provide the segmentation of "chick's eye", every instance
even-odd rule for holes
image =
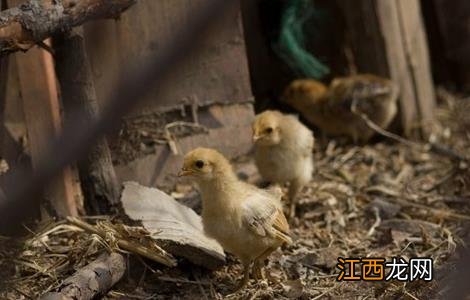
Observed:
[[[272,127],[268,127],[265,131],[267,133],[272,133],[273,132],[273,128]]]
[[[195,163],[195,166],[200,169],[203,168],[204,164],[205,163],[201,160],[197,160]]]

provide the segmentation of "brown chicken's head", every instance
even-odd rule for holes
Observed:
[[[267,146],[279,144],[281,141],[281,124],[282,114],[277,111],[268,110],[256,116],[255,120],[253,124],[253,140],[255,144]]]
[[[220,153],[214,149],[204,148],[197,148],[185,154],[183,166],[178,176],[190,176],[197,180],[207,181],[224,176],[235,176],[228,160]]]
[[[302,110],[305,105],[310,102],[315,102],[322,98],[327,92],[327,87],[322,83],[318,81],[311,79],[298,79],[291,82],[286,88],[281,98],[281,101],[288,104],[298,110]]]

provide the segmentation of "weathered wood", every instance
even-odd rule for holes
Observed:
[[[168,84],[160,86],[148,86],[149,92],[145,104],[129,114],[137,115],[152,112],[165,112],[178,110],[184,105],[204,106],[216,103],[222,104],[253,102],[249,78],[249,73],[240,13],[240,9],[233,9],[224,19],[218,30],[203,42],[201,53],[194,54],[187,48],[188,61],[184,67],[174,72],[168,79]],[[142,59],[136,64],[136,68],[143,68],[148,62],[145,58],[161,51],[162,44],[171,39],[175,33],[174,29],[179,26],[187,26],[193,13],[205,5],[208,0],[142,0],[120,17],[119,22],[111,20],[100,20],[84,25],[88,51],[92,66],[99,101],[115,89],[113,85],[114,79],[125,67],[130,57]]]
[[[235,104],[233,105],[214,105],[200,110],[198,113],[199,124],[207,128],[208,132],[175,139],[175,143],[179,152],[178,154],[173,153],[168,145],[157,146],[155,153],[115,166],[116,172],[120,182],[129,181],[134,180],[146,186],[169,187],[174,186],[176,175],[180,169],[182,163],[183,155],[196,147],[201,146],[216,148],[229,158],[237,157],[248,153],[252,147],[252,132],[251,125],[254,117],[253,106],[250,104]]]
[[[85,47],[81,30],[77,29],[70,33],[66,33],[55,37],[54,42],[56,70],[61,89],[62,102],[64,106],[65,116],[69,113],[75,113],[79,110],[84,112],[82,122],[87,124],[93,121],[98,117],[99,111],[98,105],[92,73]],[[107,141],[103,138],[91,149],[87,157],[78,163],[81,184],[85,200],[85,208],[89,214],[107,214],[111,212],[112,207],[116,205],[119,201],[119,186],[112,163],[111,156]]]
[[[0,56],[20,50],[24,51],[29,49],[37,43],[41,42],[55,33],[61,32],[95,19],[116,17],[122,12],[136,2],[135,0],[64,0],[60,1],[40,0],[30,0],[17,7],[10,4],[11,8],[0,13]]]
[[[113,287],[123,276],[126,270],[126,261],[122,254],[116,253],[107,254],[105,253],[89,264],[79,270],[71,276],[62,282],[55,292],[51,292],[44,295],[39,299],[44,300],[68,300],[77,299],[86,300],[93,299],[98,296],[102,296],[106,295],[107,291]]]
[[[16,60],[14,56],[7,58],[10,60],[7,72],[8,72],[6,87],[6,99],[4,114],[4,120],[5,132],[2,147],[3,158],[7,159],[8,163],[13,168],[24,163],[31,166],[31,159],[29,153],[27,138],[27,131],[25,121],[20,84]]]
[[[152,237],[161,243],[162,248],[175,255],[184,257],[195,264],[203,266],[210,269],[215,269],[221,266],[225,263],[225,256],[221,245],[216,241],[208,237],[204,234],[202,222],[201,218],[191,209],[179,203],[163,192],[157,189],[145,187],[133,182],[125,182],[121,200],[125,214],[133,220],[142,222],[142,226],[148,231]]]
[[[400,85],[400,106],[401,126],[407,135],[418,125],[423,125],[423,129],[433,119],[432,111],[435,104],[433,84],[431,78],[426,38],[423,27],[420,8],[418,0],[383,1],[373,0],[350,0],[346,1],[336,1],[343,10],[351,41],[351,45],[356,64],[360,73],[371,73],[390,78]]]
[[[61,126],[60,107],[57,93],[57,89],[52,58],[49,53],[44,50],[36,48],[27,53],[17,53],[16,56],[26,123],[30,147],[33,169],[37,167],[36,163],[46,152],[52,139],[58,135]],[[77,202],[81,197],[81,192],[75,187],[73,171],[71,167],[66,167],[58,178],[46,189],[46,197],[52,204],[59,216],[64,217],[70,215],[77,215],[78,211]]]
[[[36,48],[27,53],[17,53],[15,58],[18,72],[25,121],[28,134],[28,140],[30,148],[32,164],[33,169],[37,167],[37,162],[46,152],[52,139],[56,137],[60,130],[61,126],[60,107],[52,56],[44,50]],[[52,205],[57,215],[63,217],[70,215],[77,215],[82,197],[80,189],[75,183],[75,176],[71,167],[67,167],[62,172],[45,190],[45,197]],[[7,0],[9,7],[14,7],[24,2],[21,0]]]
[[[414,93],[418,114],[418,124],[426,137],[431,133],[431,126],[434,119],[434,110],[436,102],[431,68],[427,40],[421,10],[420,2],[417,0],[396,0],[400,20],[400,24],[402,31],[402,36],[408,69],[411,76]]]
[[[2,159],[6,160],[9,166],[10,170],[14,170],[21,166],[27,170],[31,170],[31,161],[29,155],[25,153],[26,149],[25,141],[26,133],[26,128],[24,122],[24,117],[20,92],[19,81],[16,65],[15,57],[4,57],[0,59],[9,63],[1,65],[0,76],[0,100],[2,104],[0,120],[0,154]],[[10,184],[5,176],[0,176],[0,186],[4,186]],[[39,212],[37,207],[31,206],[32,215],[35,215]],[[1,223],[0,228],[4,225]]]

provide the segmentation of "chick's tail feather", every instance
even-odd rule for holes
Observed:
[[[291,237],[290,236],[279,231],[277,231],[276,234],[276,238],[280,240],[289,245],[293,243],[293,241]]]

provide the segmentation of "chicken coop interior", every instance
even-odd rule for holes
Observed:
[[[470,2],[465,0],[89,0],[0,0],[0,299],[465,299],[469,297],[470,226]]]

